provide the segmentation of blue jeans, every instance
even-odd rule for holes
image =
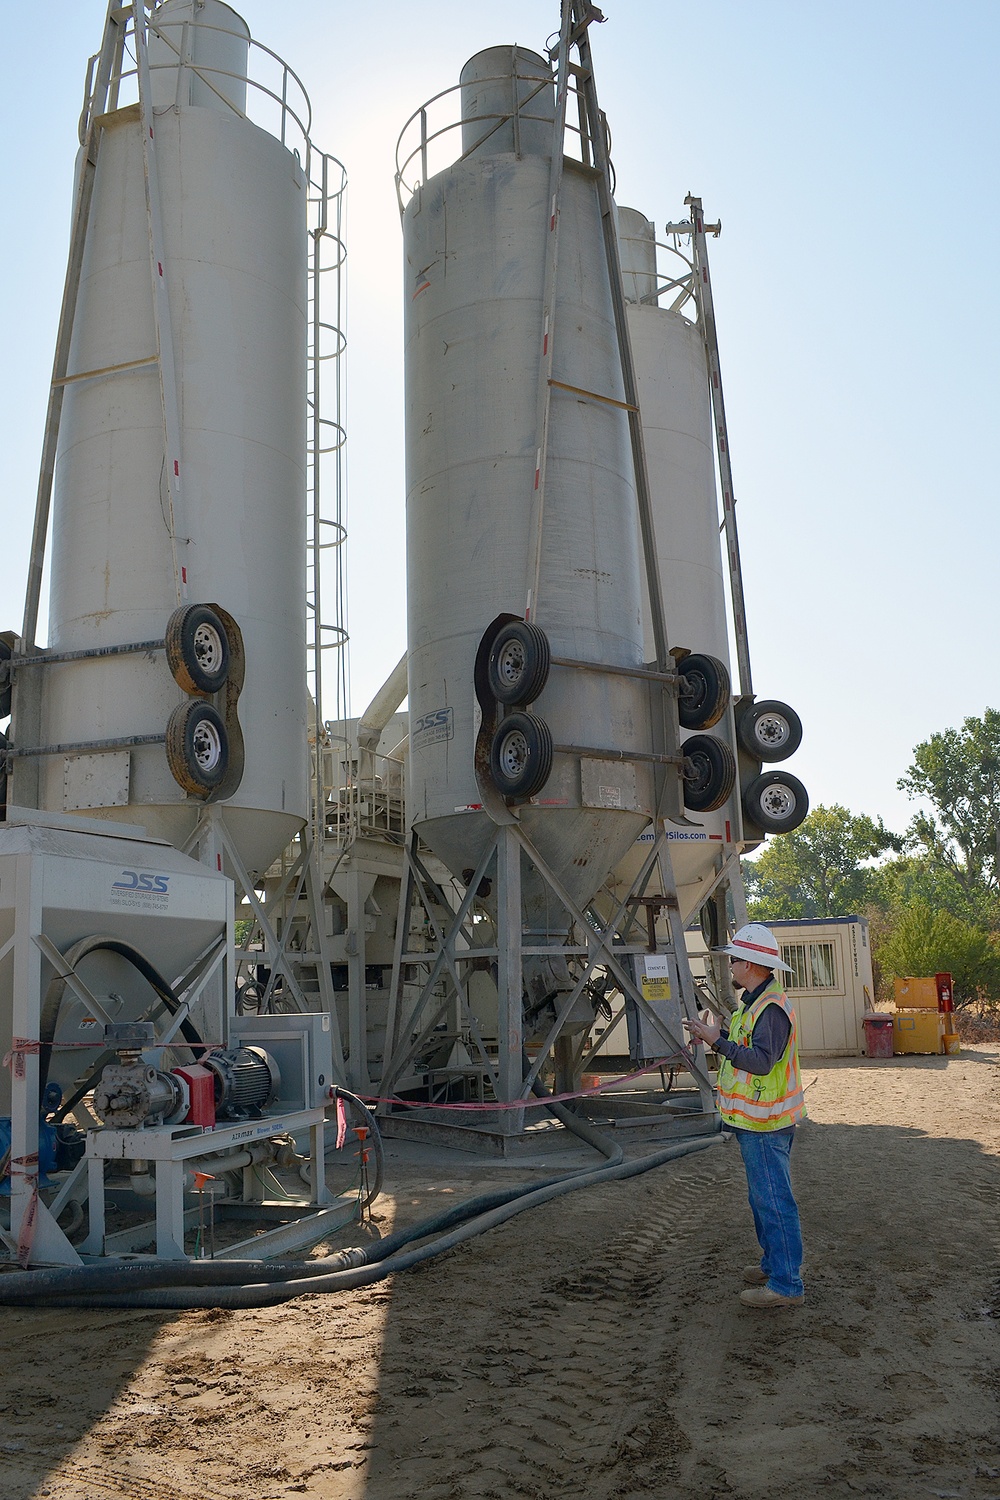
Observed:
[[[798,1211],[792,1190],[790,1175],[790,1157],[795,1128],[779,1132],[764,1132],[737,1128],[733,1131],[738,1141],[746,1172],[749,1200],[758,1240],[762,1250],[761,1269],[767,1276],[770,1289],[783,1296],[801,1296],[804,1290],[801,1278],[802,1242]]]

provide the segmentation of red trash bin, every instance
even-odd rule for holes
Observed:
[[[891,1013],[866,1013],[863,1018],[865,1035],[866,1053],[871,1058],[885,1059],[893,1057],[893,1017]]]

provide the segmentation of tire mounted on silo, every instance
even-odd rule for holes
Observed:
[[[729,703],[731,688],[728,670],[722,661],[704,654],[690,654],[680,661],[678,668],[681,679],[678,697],[678,717],[682,728],[698,730],[710,729],[721,719]]]
[[[213,706],[199,699],[191,698],[177,706],[171,714],[166,730],[166,752],[169,769],[175,780],[187,794],[204,798],[220,786],[226,775],[229,763],[229,740],[223,719]]]
[[[806,789],[800,780],[786,772],[777,770],[763,773],[750,783],[743,792],[743,806],[748,819],[767,834],[790,832],[799,826],[808,814],[809,800]]]
[[[551,772],[553,759],[553,744],[551,732],[547,724],[537,716],[525,713],[514,713],[504,718],[494,734],[490,752],[490,767],[494,783],[502,795],[509,799],[528,800],[543,787]]]
[[[550,648],[547,636],[539,627],[529,622],[515,620],[500,628],[491,646],[487,666],[488,684],[497,701],[506,705],[526,705],[535,701],[541,694],[548,676],[550,665]]]
[[[729,745],[718,737],[706,734],[688,737],[681,748],[684,759],[684,804],[689,810],[705,812],[716,810],[726,802],[732,792],[736,777],[735,757]]]
[[[165,634],[165,647],[168,665],[175,679],[185,692],[201,697],[210,696],[224,687],[229,672],[230,652],[228,636],[219,616],[206,605],[192,604],[179,607],[169,618]]]

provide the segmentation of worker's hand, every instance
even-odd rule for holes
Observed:
[[[703,1020],[699,1018],[685,1018],[683,1024],[694,1040],[713,1045],[718,1039],[721,1033],[720,1023],[716,1019]]]

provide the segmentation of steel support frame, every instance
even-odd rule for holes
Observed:
[[[346,1087],[343,1046],[322,917],[322,887],[313,842],[304,835],[301,850],[268,901],[262,901],[227,828],[223,807],[207,804],[180,852],[190,854],[197,848],[200,861],[220,871],[228,861],[237,891],[248,902],[266,945],[258,961],[267,963],[271,973],[261,1002],[264,1011],[271,1005],[276,979],[281,978],[297,1011],[306,1013],[312,1010],[299,982],[295,967],[307,963],[316,970],[321,1008],[331,1015],[333,1062],[336,1083]],[[293,908],[305,894],[314,952],[305,953],[287,948],[294,924],[286,920],[282,937],[278,937],[272,918],[294,883]],[[235,949],[236,965],[250,957],[245,949]]]
[[[673,890],[665,830],[661,828],[639,874],[609,920],[600,921],[580,908],[516,822],[497,826],[447,930],[443,930],[428,894],[414,831],[408,859],[408,875],[402,884],[387,1052],[389,1059],[381,1081],[381,1094],[388,1096],[405,1068],[429,1041],[452,999],[436,993],[440,979],[447,973],[465,1020],[476,1021],[459,966],[485,954],[483,949],[471,943],[467,923],[476,889],[492,861],[496,859],[497,945],[485,951],[496,958],[498,998],[498,1054],[495,1065],[487,1052],[477,1027],[469,1029],[499,1100],[508,1105],[527,1100],[547,1056],[555,1050],[576,1003],[596,969],[605,968],[625,998],[639,1007],[663,1041],[665,1055],[679,1055],[698,1088],[706,1112],[715,1108],[703,1047],[693,1047],[661,1020],[642,995],[623,960],[631,953],[647,951],[647,946],[622,943],[619,930],[623,916],[630,926],[647,881],[658,864],[668,892]],[[521,904],[522,860],[527,861],[552,891],[587,945],[582,974],[561,1002],[530,1069],[524,1069],[523,960],[544,950],[524,945]],[[683,1010],[689,1017],[697,1014],[697,996],[690,970],[676,895],[663,898],[670,915],[671,945],[678,966]],[[427,956],[403,952],[414,897],[419,901],[434,931],[435,947]],[[401,1016],[403,963],[427,962],[430,970],[409,1013]],[[520,1135],[524,1127],[524,1109],[504,1108],[496,1127],[504,1135]],[[556,955],[581,951],[554,943],[551,950]],[[578,1047],[571,1061],[575,1068],[583,1056]]]

